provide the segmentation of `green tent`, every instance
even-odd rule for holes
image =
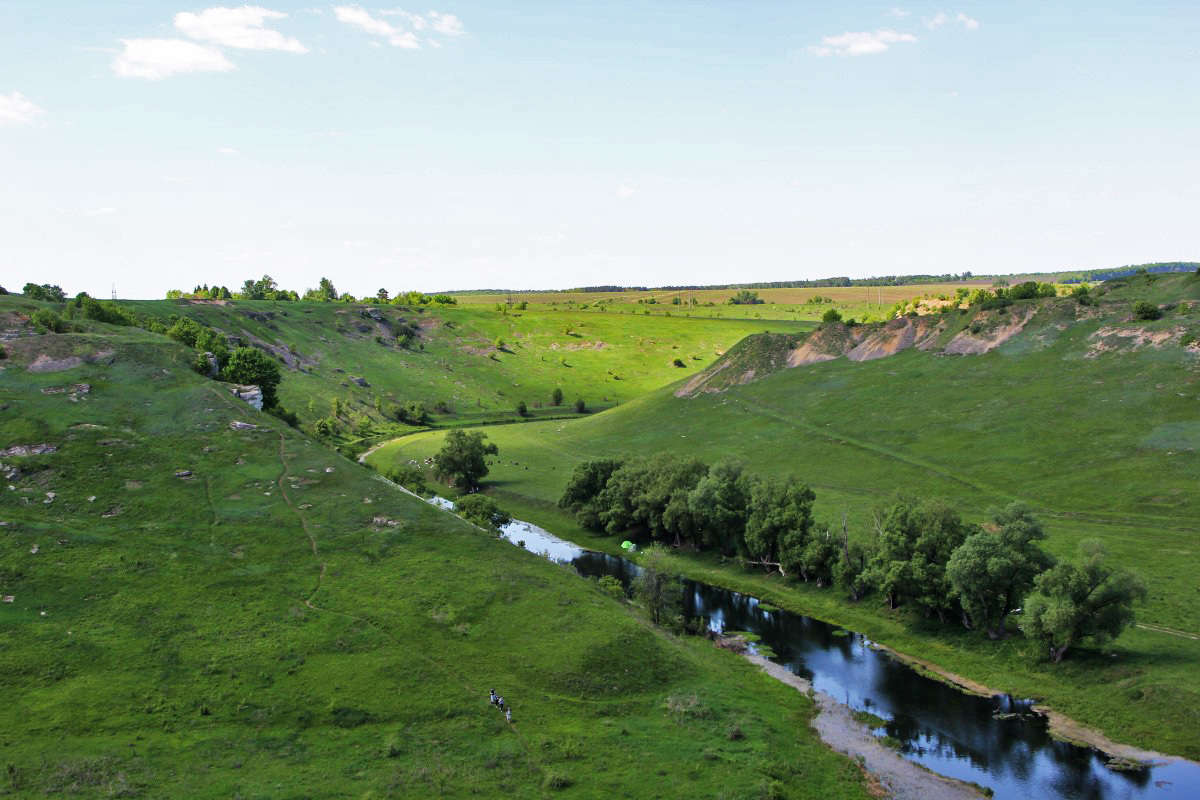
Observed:
[[[623,549],[630,552],[637,552],[637,546],[630,541],[627,540],[621,543],[622,550]]]

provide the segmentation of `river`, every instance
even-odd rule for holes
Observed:
[[[874,733],[894,739],[904,756],[940,774],[990,788],[996,798],[1053,798],[1099,800],[1200,797],[1200,765],[1181,759],[1168,759],[1145,768],[1118,771],[1106,767],[1107,757],[1093,749],[1052,739],[1045,719],[1031,711],[1032,702],[1003,695],[984,697],[969,694],[918,672],[876,648],[864,636],[812,618],[782,610],[764,609],[757,598],[695,581],[684,580],[684,613],[705,618],[713,631],[747,631],[761,638],[751,649],[767,645],[766,655],[854,710],[867,710],[888,722]],[[504,538],[530,551],[571,567],[583,577],[615,576],[627,586],[639,569],[632,560],[578,547],[530,523],[515,520],[503,529]],[[434,497],[433,504],[452,510],[452,502]]]

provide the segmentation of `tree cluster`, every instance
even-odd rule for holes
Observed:
[[[746,305],[761,304],[765,301],[760,299],[757,292],[742,289],[727,301],[730,305]]]
[[[873,592],[892,610],[908,605],[944,622],[955,620],[996,640],[1008,635],[1007,619],[1025,603],[1027,607],[1021,627],[1026,636],[1041,643],[1056,663],[1071,645],[1086,637],[1103,644],[1133,620],[1133,603],[1146,593],[1140,577],[1105,565],[1103,550],[1097,542],[1082,543],[1080,564],[1058,564],[1039,547],[1046,531],[1031,510],[1020,502],[992,512],[986,527],[964,521],[956,508],[941,500],[897,495],[873,509],[872,535],[865,544],[849,540],[845,512],[838,533],[812,518],[814,492],[791,475],[765,478],[746,473],[738,462],[725,460],[709,466],[695,459],[669,454],[646,457],[593,459],[577,464],[558,503],[585,528],[614,535],[643,534],[663,544],[707,550],[822,586],[838,586],[856,601]]]

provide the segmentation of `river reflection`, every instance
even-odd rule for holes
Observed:
[[[713,631],[744,631],[757,634],[775,655],[770,658],[812,682],[814,687],[857,710],[867,710],[888,721],[877,733],[899,741],[902,754],[936,772],[991,788],[997,798],[1082,798],[1088,800],[1121,800],[1136,798],[1200,798],[1200,765],[1180,760],[1136,771],[1113,771],[1104,766],[1106,758],[1093,750],[1053,740],[1043,719],[1029,714],[1029,702],[1003,695],[985,698],[967,694],[919,673],[871,646],[866,637],[811,618],[780,610],[764,610],[755,597],[689,580],[684,581],[685,615],[704,618]],[[628,587],[639,567],[628,559],[579,548],[527,522],[514,521],[503,530],[504,537],[532,551],[571,566],[583,577],[615,576]],[[437,497],[438,505],[453,506]],[[996,714],[1016,715],[997,719]]]

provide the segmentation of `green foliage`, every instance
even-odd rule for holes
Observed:
[[[682,610],[682,589],[681,576],[671,561],[665,550],[657,545],[643,552],[638,560],[640,569],[633,581],[632,588],[634,601],[647,611],[655,624],[661,624],[665,621],[672,621]]]
[[[482,494],[470,494],[459,499],[455,505],[455,512],[469,522],[499,534],[500,529],[512,521],[511,517],[501,509],[494,499]]]
[[[562,404],[564,394],[561,387],[555,387],[551,395],[551,399],[552,405],[556,407]]]
[[[558,502],[558,506],[575,514],[580,524],[589,529],[602,531],[604,524],[600,514],[604,507],[599,503],[599,497],[614,472],[624,464],[623,460],[613,458],[587,459],[576,464]]]
[[[742,462],[729,459],[723,459],[712,466],[691,491],[688,495],[687,501],[698,541],[702,546],[716,550],[726,556],[733,556],[743,551],[748,504],[752,481],[744,472]]]
[[[582,414],[586,412],[586,404],[583,398],[577,398],[574,404],[574,408],[577,413]]]
[[[67,307],[67,313],[73,317],[80,317],[109,324],[125,326],[137,324],[137,319],[132,312],[111,302],[102,302],[96,300],[85,293],[80,293]]]
[[[825,323],[837,323],[842,321],[842,314],[835,308],[828,308],[822,315],[821,320]]]
[[[991,515],[997,528],[995,533],[980,531],[972,534],[954,551],[946,567],[946,574],[964,612],[964,620],[973,627],[985,630],[990,639],[998,639],[1004,635],[1007,616],[1020,607],[1036,576],[1050,567],[1054,561],[1037,546],[1045,537],[1044,527],[1028,506],[1022,503],[1012,503],[1002,511],[992,510]]]
[[[49,309],[42,308],[35,311],[31,315],[29,320],[39,334],[54,333],[61,333],[67,330],[68,327],[59,314]]]
[[[423,425],[428,421],[429,415],[426,407],[424,403],[419,401],[408,401],[403,406],[396,408],[395,415],[397,420],[403,423],[413,425]]]
[[[708,469],[701,461],[668,453],[661,453],[645,458],[629,459],[614,471],[596,500],[600,520],[609,534],[619,534],[636,528],[648,532],[656,539],[673,541],[677,546],[684,540],[695,541],[697,532],[688,502],[688,495]]]
[[[874,513],[876,537],[872,556],[867,569],[866,579],[884,595],[890,608],[896,608],[906,599],[914,601],[929,613],[935,613],[944,621],[947,614],[953,612],[958,606],[945,570],[954,550],[972,534],[979,531],[978,526],[963,522],[957,510],[940,499],[921,499],[908,495],[897,495],[889,502],[876,508]]]
[[[458,301],[452,296],[445,294],[436,294],[431,298],[431,302],[437,304],[446,306],[457,305]]]
[[[470,492],[477,489],[481,480],[489,473],[485,456],[498,454],[498,449],[494,444],[487,442],[487,435],[478,431],[468,432],[461,429],[453,429],[447,432],[443,445],[436,457],[435,476],[440,480],[448,482],[461,490]]]
[[[528,408],[526,402],[523,400],[519,400],[516,405],[515,409],[518,415],[522,417],[528,416]]]
[[[744,289],[738,292],[726,302],[731,305],[752,305],[765,303],[759,297],[757,292],[755,292]]]
[[[430,491],[425,479],[425,475],[419,466],[408,463],[402,463],[388,470],[384,475],[390,480],[420,496],[425,497],[429,495]]]
[[[1106,562],[1106,553],[1102,544],[1095,540],[1084,540],[1079,543],[1077,560],[1073,563],[1061,563],[1036,578],[1033,593],[1026,602],[1021,621],[1022,632],[1043,646],[1048,657],[1055,663],[1059,663],[1070,647],[1088,638],[1101,647],[1114,639],[1134,621],[1133,602],[1146,598],[1147,588],[1142,578],[1130,572],[1110,567]]]
[[[258,385],[262,391],[264,408],[272,408],[278,401],[277,388],[282,378],[280,367],[277,361],[262,351],[251,347],[237,347],[230,355],[227,363],[222,372],[224,379],[234,383]]]
[[[189,317],[179,317],[167,331],[166,336],[188,347],[195,348],[198,339],[204,329],[199,323]]]
[[[619,602],[625,602],[627,599],[626,589],[619,579],[611,575],[604,575],[597,579],[597,587],[601,593]]]
[[[675,357],[672,362],[672,366],[679,368],[683,368],[686,366],[684,362],[681,358]]]
[[[65,293],[59,286],[47,284],[35,284],[31,282],[25,284],[22,291],[23,294],[30,299],[49,302],[63,302],[65,299]]]
[[[1143,300],[1138,300],[1133,307],[1133,312],[1136,319],[1146,321],[1158,320],[1162,315],[1160,310],[1157,305]]]
[[[764,478],[754,482],[750,489],[745,527],[745,549],[751,558],[762,565],[776,567],[782,574],[798,571],[803,561],[803,554],[812,525],[812,505],[815,495],[809,487],[792,476]]]

